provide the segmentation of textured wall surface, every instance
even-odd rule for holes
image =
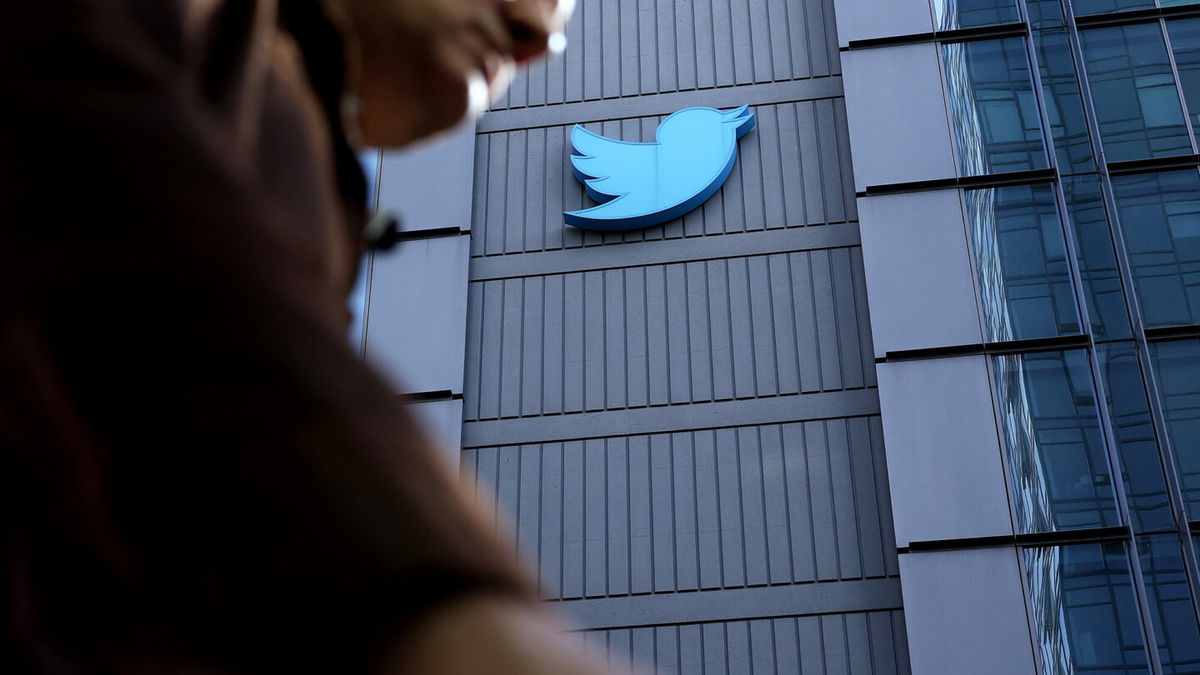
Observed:
[[[510,95],[477,123],[463,408],[463,472],[478,479],[484,499],[497,501],[501,523],[538,576],[546,600],[559,605],[610,656],[677,673],[909,673],[909,668],[854,191],[831,0],[602,1],[581,3],[562,57],[519,77]],[[664,225],[628,233],[587,233],[564,226],[561,211],[591,204],[570,171],[568,134],[575,123],[625,141],[652,141],[658,123],[675,109],[695,105],[729,108],[744,102],[758,115],[758,127],[742,139],[737,164],[721,190],[700,209]]]
[[[524,107],[837,75],[839,64],[832,0],[697,0],[693,2],[665,2],[653,0],[595,0],[579,3],[567,35],[569,48],[561,57],[519,75],[497,109]]]

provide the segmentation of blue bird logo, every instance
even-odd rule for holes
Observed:
[[[585,186],[587,194],[601,205],[564,214],[566,224],[583,229],[609,231],[630,230],[660,224],[682,216],[702,204],[717,191],[732,171],[736,159],[737,141],[755,126],[755,115],[742,106],[729,112],[707,107],[688,108],[673,113],[658,126],[655,143],[630,143],[606,138],[577,125],[573,128],[571,139],[574,152],[571,158],[574,174]]]

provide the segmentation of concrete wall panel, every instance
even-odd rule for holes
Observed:
[[[990,389],[984,356],[973,356],[879,364],[880,398],[897,543],[900,547],[918,541],[1013,534]]]
[[[933,29],[929,0],[835,0],[839,44],[844,47],[850,42],[926,33],[930,33]]]
[[[366,319],[365,358],[391,379],[398,393],[447,391],[457,393],[462,392],[469,240],[466,236],[449,236],[404,241],[393,250],[375,253],[370,268],[370,293]]]
[[[956,174],[936,44],[924,43],[894,47],[848,51],[843,54],[844,83],[857,192],[864,192],[868,187],[906,182],[953,178]]]
[[[913,672],[928,675],[1032,675],[1035,671],[1020,575],[1015,548],[1005,547],[945,552],[911,553],[900,556],[906,624]]]
[[[383,152],[379,172],[378,209],[394,211],[400,218],[402,231],[414,231],[445,228],[471,229],[471,207],[469,197],[472,193],[474,177],[473,165],[475,152],[475,125],[472,119],[439,136],[410,148]]]
[[[981,343],[982,338],[959,193],[956,189],[860,198],[862,248],[876,357],[897,351]]]

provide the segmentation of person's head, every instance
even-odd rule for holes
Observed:
[[[352,65],[351,86],[361,102],[359,126],[364,144],[385,147],[401,145],[454,125],[470,110],[477,111],[507,85],[513,67],[535,58],[564,42],[561,32],[575,0],[324,0],[350,31],[355,51],[350,54]]]

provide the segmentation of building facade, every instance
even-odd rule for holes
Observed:
[[[892,499],[913,672],[925,673],[1200,673],[1196,557],[1191,534],[1199,516],[1195,463],[1200,446],[1200,187],[1196,139],[1200,126],[1200,11],[1194,2],[1139,0],[932,0],[857,1],[838,5],[845,88]]]
[[[422,148],[368,157],[378,207],[400,212],[406,231],[398,248],[367,259],[354,340],[441,434],[465,473],[494,496],[520,554],[537,573],[544,595],[612,657],[679,673],[1200,673],[1197,555],[1191,535],[1200,507],[1200,4],[1144,0],[586,0],[576,9],[565,54],[518,77],[509,95],[480,119]],[[758,115],[725,186],[698,210],[665,225],[623,234],[588,233],[564,226],[562,212],[591,204],[570,169],[568,135],[573,124],[625,141],[648,141],[664,116],[691,105],[730,109],[745,103]]]

